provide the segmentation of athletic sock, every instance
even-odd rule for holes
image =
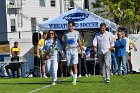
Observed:
[[[74,79],[73,72],[72,70],[70,73],[72,79],[72,83]]]
[[[77,80],[77,74],[74,74],[74,82],[78,81]]]

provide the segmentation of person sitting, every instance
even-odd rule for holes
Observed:
[[[15,77],[15,71],[17,71],[17,77],[20,77],[21,69],[21,64],[19,63],[10,63],[9,65],[5,66],[6,71],[9,77],[11,77],[10,72],[9,74],[9,70],[10,68],[12,72],[12,76]],[[19,61],[20,49],[18,46],[18,42],[14,42],[14,46],[11,48],[11,52],[12,56],[11,61]]]

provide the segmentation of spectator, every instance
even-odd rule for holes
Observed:
[[[34,56],[34,68],[30,70],[29,76],[30,74],[34,74],[32,75],[35,76],[40,75],[38,73],[36,74],[34,73],[38,70],[40,70],[39,66],[40,68],[40,58],[37,57],[37,53],[36,49],[37,51],[37,46],[34,46],[32,51],[30,51],[28,52]]]
[[[126,60],[126,43],[127,43],[125,39],[123,37],[123,33],[122,32],[118,32],[118,38],[117,38],[114,46],[115,48],[115,53],[118,65],[118,74],[121,75],[122,75],[121,64],[122,64],[124,76],[125,75],[127,74]]]
[[[59,57],[60,57],[60,72],[61,72],[61,77],[63,77],[64,76],[64,72],[66,73],[67,76],[67,69],[66,69],[66,59],[65,56],[62,57],[61,53],[59,53]],[[59,37],[58,38],[61,44],[62,45],[63,44],[63,41],[62,41],[62,35],[59,35]],[[65,69],[66,69],[66,70]],[[64,70],[65,70],[65,71]]]
[[[15,77],[15,71],[17,71],[17,77],[20,77],[21,75],[21,64],[19,63],[11,63],[5,67],[6,69],[6,71],[9,77],[11,77],[11,76],[8,69],[11,69],[12,73],[12,76]],[[11,48],[11,52],[12,56],[11,61],[19,61],[20,49],[18,46],[18,42],[14,42],[14,46]]]
[[[133,40],[129,39],[129,47],[128,60],[128,73],[132,73],[132,69],[131,56],[131,51],[134,47],[134,51],[138,51],[137,50],[136,46]]]
[[[61,77],[63,77],[64,76],[64,72],[66,73],[66,76],[67,76],[67,68],[66,68],[66,57],[65,56],[62,57],[61,55],[61,60],[60,60],[60,71],[61,71]],[[65,71],[64,71],[65,70]]]
[[[45,61],[43,57],[44,55],[44,50],[43,52],[44,43],[47,37],[47,33],[45,32],[43,32],[43,36],[42,37],[39,41],[37,47],[37,56],[39,59],[41,63],[41,73],[43,78],[48,78],[45,73],[45,68],[46,70],[45,66],[46,68],[46,59]]]
[[[91,69],[92,69],[91,65],[92,61],[89,61],[88,58],[90,58],[91,55],[90,50],[86,49],[85,51],[86,59],[87,71],[88,76],[91,76]]]
[[[87,73],[88,73],[87,69],[86,60],[86,53],[85,55],[86,45],[84,44],[84,42],[85,44],[84,39],[82,39],[82,43],[83,55],[84,55],[82,59],[81,56],[80,46],[78,49],[78,65],[79,77],[81,77],[81,69],[82,63],[84,65],[85,75],[87,77],[88,77]]]

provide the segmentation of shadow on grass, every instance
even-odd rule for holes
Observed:
[[[103,81],[79,81],[77,82],[84,83],[103,83]]]
[[[78,79],[77,83],[103,83],[103,81],[79,81]],[[63,84],[68,83],[73,81],[58,81],[59,84]]]
[[[22,85],[26,84],[24,85],[29,84],[33,85],[38,84],[42,84],[40,85],[44,84],[42,85],[51,84],[51,82],[39,83],[41,82],[32,82],[30,83],[0,83],[0,85],[14,85],[17,84]]]

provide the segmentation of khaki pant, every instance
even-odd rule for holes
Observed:
[[[110,50],[108,51],[104,54],[98,54],[98,60],[99,60],[102,73],[103,78],[106,79],[110,80],[110,65],[111,65],[110,61],[111,57],[111,51]]]

